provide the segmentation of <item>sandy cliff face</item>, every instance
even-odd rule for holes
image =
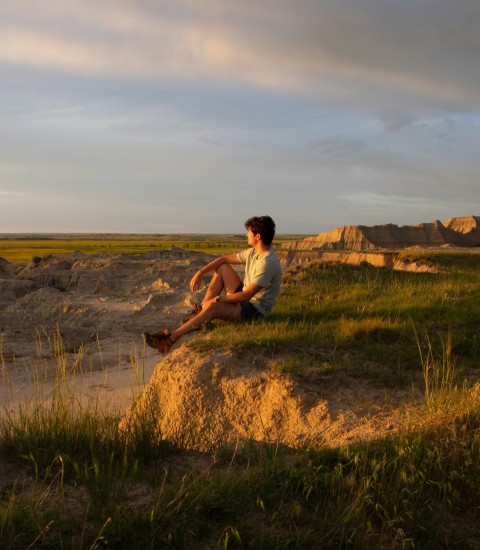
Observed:
[[[376,248],[374,243],[369,241],[368,236],[364,233],[365,226],[345,226],[323,233],[315,237],[308,237],[298,242],[285,243],[281,249],[304,250],[342,250],[346,249],[361,250],[372,250]]]
[[[480,240],[480,217],[476,216],[467,216],[463,217],[451,218],[443,222],[444,226],[453,231],[464,235],[470,246],[479,246]]]
[[[267,441],[297,446],[307,442],[333,446],[366,440],[390,433],[401,422],[405,391],[378,389],[363,382],[342,380],[341,392],[325,392],[325,381],[319,381],[318,388],[310,384],[307,390],[299,381],[270,371],[265,367],[253,366],[251,361],[237,358],[228,352],[220,350],[199,353],[182,346],[161,360],[140,398],[127,410],[120,423],[121,429],[134,435],[141,422],[154,420],[158,428],[159,437],[181,441],[193,449],[206,450],[222,441],[250,440]],[[257,356],[256,365],[262,359]],[[358,403],[363,399],[363,407]]]
[[[414,246],[427,247],[439,247],[448,245],[462,247],[480,246],[480,217],[472,216],[457,218],[452,218],[444,222],[437,220],[430,223],[424,223],[408,226],[398,226],[394,224],[371,226],[344,226],[297,242],[287,243],[281,249],[294,250],[346,250],[365,251],[383,249],[400,249]]]

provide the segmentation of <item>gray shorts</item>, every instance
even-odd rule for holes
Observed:
[[[251,302],[244,302],[240,303],[241,309],[241,320],[255,320],[264,318],[263,314],[259,312]],[[236,288],[235,292],[241,292],[243,288],[243,282]]]

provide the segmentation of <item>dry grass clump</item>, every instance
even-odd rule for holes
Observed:
[[[252,442],[241,445],[219,445],[213,453],[198,454],[158,441],[154,425],[139,418],[138,439],[126,443],[110,419],[79,410],[74,417],[64,411],[68,403],[52,405],[40,414],[41,420],[1,422],[2,463],[9,471],[9,484],[3,479],[0,509],[0,540],[3,548],[66,548],[211,547],[299,548],[352,546],[362,548],[407,546],[446,547],[457,544],[473,548],[480,539],[476,511],[480,504],[478,481],[480,473],[480,402],[477,388],[459,394],[455,406],[429,413],[409,431],[393,438],[337,449],[306,448],[294,450],[278,444]]]

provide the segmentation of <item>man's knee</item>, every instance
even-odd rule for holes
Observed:
[[[227,294],[233,293],[238,286],[242,282],[238,275],[230,264],[222,264],[216,271],[217,276],[221,278],[225,289]]]
[[[220,275],[222,275],[226,273],[229,273],[234,271],[232,267],[228,264],[222,264],[214,271]]]

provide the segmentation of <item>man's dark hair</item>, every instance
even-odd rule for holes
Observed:
[[[248,219],[245,223],[245,227],[248,231],[249,228],[254,234],[260,234],[262,242],[266,245],[269,246],[272,242],[275,235],[275,230],[276,226],[274,220],[269,216],[255,216]]]

